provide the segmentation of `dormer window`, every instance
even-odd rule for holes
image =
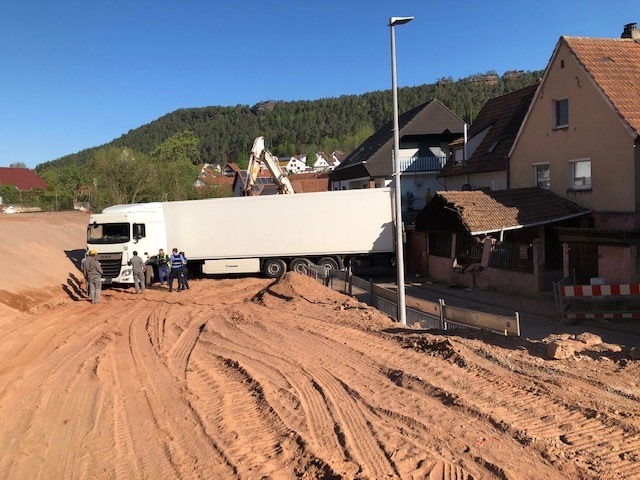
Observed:
[[[563,98],[565,99],[554,100],[553,104],[554,112],[554,128],[557,129],[563,128],[567,128],[569,124],[569,119],[568,98]]]

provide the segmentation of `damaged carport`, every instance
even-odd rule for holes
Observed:
[[[407,234],[407,269],[436,280],[466,286],[524,294],[534,294],[552,286],[552,281],[562,277],[562,249],[555,227],[578,227],[591,211],[544,189],[532,187],[497,191],[439,191],[429,203],[416,215],[415,228]]]

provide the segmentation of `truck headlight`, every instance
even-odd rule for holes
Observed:
[[[126,268],[128,269],[124,269],[121,273],[122,278],[123,277],[127,277],[132,275],[132,269],[130,268]]]

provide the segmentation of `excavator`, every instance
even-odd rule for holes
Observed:
[[[278,189],[278,193],[283,194],[291,194],[295,193],[293,188],[287,176],[282,171],[279,166],[277,159],[265,148],[264,137],[260,136],[255,139],[253,145],[247,170],[247,174],[244,186],[244,195],[249,196],[253,195],[253,187],[256,181],[262,161],[266,165]]]

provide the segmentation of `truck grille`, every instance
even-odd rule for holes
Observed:
[[[119,276],[121,267],[122,253],[118,254],[97,254],[96,257],[99,261],[103,271],[103,278],[115,278]]]

